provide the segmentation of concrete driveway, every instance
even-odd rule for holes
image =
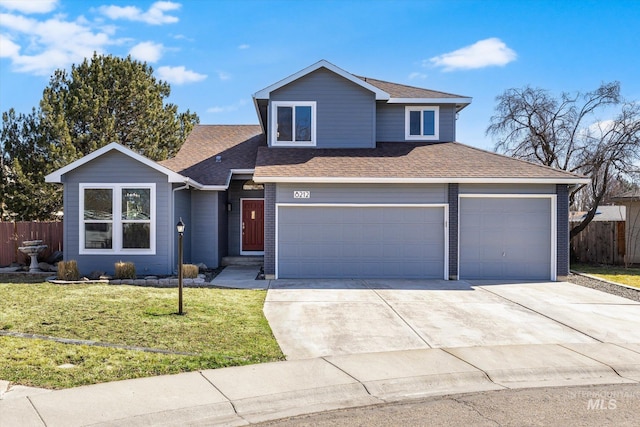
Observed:
[[[526,344],[640,343],[640,303],[591,289],[564,282],[532,283],[511,283],[451,281],[353,280],[278,280],[271,282],[264,307],[264,311],[276,338],[288,359],[301,359],[324,356],[417,349]]]

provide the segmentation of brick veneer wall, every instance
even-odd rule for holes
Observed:
[[[265,184],[264,195],[265,202],[264,207],[265,210],[264,215],[264,269],[265,278],[273,278],[275,275],[275,219],[276,184],[270,183]]]
[[[557,259],[556,272],[558,280],[563,280],[569,273],[569,195],[568,186],[564,184],[556,184],[557,206]]]
[[[458,205],[459,185],[456,183],[450,183],[448,186],[448,193],[449,215],[448,221],[449,247],[448,251],[449,253],[449,258],[448,262],[449,266],[449,278],[452,280],[458,280],[459,275],[458,274]]]

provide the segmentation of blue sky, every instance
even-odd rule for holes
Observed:
[[[494,143],[484,135],[495,105],[495,97],[506,89],[528,85],[548,89],[554,93],[593,90],[603,82],[620,80],[624,97],[640,101],[640,1],[448,0],[438,1],[368,0],[318,1],[200,0],[165,1],[75,0],[0,0],[0,111],[12,108],[24,113],[37,105],[54,69],[70,67],[96,52],[124,56],[129,54],[152,65],[156,76],[171,83],[172,93],[169,101],[198,113],[203,124],[257,124],[251,94],[324,58],[354,74],[472,97],[473,103],[461,112],[458,122],[458,141],[490,150]]]

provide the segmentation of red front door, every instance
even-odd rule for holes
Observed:
[[[242,251],[264,251],[264,200],[242,200]]]

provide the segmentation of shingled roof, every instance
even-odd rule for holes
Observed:
[[[226,189],[233,172],[254,170],[254,180],[264,182],[474,182],[585,183],[586,179],[578,175],[486,151],[456,142],[435,143],[405,142],[379,142],[376,148],[364,149],[332,149],[267,147],[265,137],[259,125],[196,125],[176,156],[159,164],[190,179],[200,186],[218,186]]]
[[[266,146],[266,140],[259,125],[196,125],[175,157],[164,161],[160,164],[204,186],[227,186],[233,170],[253,170],[258,146]],[[216,156],[220,156],[220,162],[216,161]]]
[[[578,175],[489,152],[455,142],[437,143],[409,143],[387,142],[377,144],[377,148],[365,149],[350,149],[258,148],[254,180],[262,182],[445,182],[487,182],[572,183],[587,182],[584,178]]]
[[[355,76],[362,80],[388,93],[393,98],[469,98],[464,96],[422,88],[394,83],[361,76]]]

